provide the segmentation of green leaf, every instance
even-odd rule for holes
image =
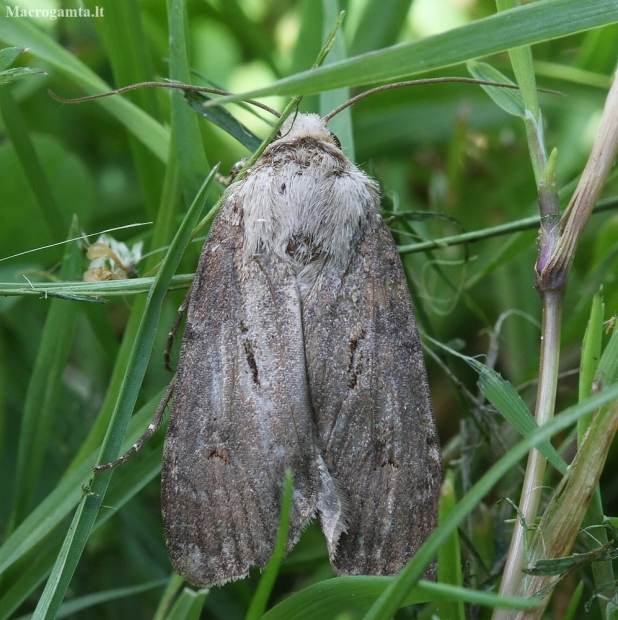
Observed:
[[[127,375],[120,388],[108,430],[101,449],[100,462],[107,463],[117,458],[127,425],[134,407],[152,349],[162,304],[168,287],[204,205],[206,194],[214,178],[214,169],[204,183],[175,236],[158,273],[148,297],[147,304],[129,359]],[[112,471],[104,471],[96,476],[92,485],[92,494],[85,496],[78,506],[61,551],[35,611],[34,620],[53,618],[60,605],[86,543],[109,483]]]
[[[609,559],[611,557],[608,551],[611,546],[611,542],[605,545],[587,553],[575,553],[568,556],[556,558],[538,560],[532,566],[525,568],[521,568],[523,572],[530,575],[559,575],[575,569],[579,569],[591,563],[599,560],[602,555]]]
[[[184,93],[185,99],[196,112],[225,131],[237,140],[251,152],[255,151],[263,141],[250,131],[246,126],[241,123],[230,113],[225,108],[215,107],[204,107],[203,102],[213,100],[204,93],[189,92]]]
[[[85,610],[109,601],[119,600],[133,596],[140,593],[160,588],[168,582],[164,579],[137,585],[130,586],[99,592],[85,596],[75,598],[68,602],[62,604],[56,618],[61,618],[70,617]],[[15,620],[29,620],[32,616],[29,614],[24,616],[21,616]]]
[[[111,90],[110,86],[102,80],[73,54],[56,42],[47,34],[35,26],[31,20],[24,18],[16,19],[0,18],[0,40],[29,49],[30,54],[50,64],[84,90],[86,94],[97,94]],[[169,131],[138,107],[123,97],[112,97],[98,100],[97,104],[104,108],[150,149],[161,161],[166,162],[168,157]],[[8,4],[5,0],[0,0],[5,16]]]
[[[536,430],[538,426],[533,416],[513,386],[498,373],[477,361],[473,359],[470,363],[479,373],[479,387],[488,400],[509,423],[525,438]],[[537,448],[559,472],[565,474],[568,465],[549,441],[541,444]]]
[[[37,69],[26,67],[16,67],[11,69],[7,69],[24,50],[23,48],[15,47],[0,49],[0,86],[8,84],[28,75],[41,74],[45,75],[47,73],[42,69]]]
[[[5,85],[15,81],[21,78],[29,75],[42,74],[47,74],[44,70],[25,67],[19,67],[21,68],[16,68],[0,71],[0,85]]]
[[[367,85],[407,78],[422,72],[431,71],[461,63],[477,58],[506,51],[511,48],[547,41],[618,21],[618,7],[613,0],[541,0],[481,19],[456,29],[415,41],[372,52],[280,80],[266,87],[223,98],[218,101],[233,101],[265,95],[288,95],[313,93],[345,86]]]
[[[189,588],[185,588],[175,602],[172,608],[165,617],[166,620],[199,620],[208,593],[208,589],[202,589],[195,591]]]
[[[525,439],[512,448],[473,486],[445,520],[429,537],[409,563],[387,588],[365,616],[363,620],[388,620],[404,602],[408,594],[417,583],[441,547],[463,519],[470,513],[500,479],[533,447],[538,448],[548,442],[553,435],[573,425],[579,417],[613,401],[618,397],[618,385],[614,385],[603,392],[567,409],[542,427],[536,429]],[[524,602],[535,604],[534,599],[528,599]]]
[[[4,48],[0,50],[0,72],[2,72],[10,66],[16,59],[19,55],[25,51],[24,48],[16,47],[10,47],[8,48]]]
[[[463,587],[462,560],[458,532],[454,531],[449,537],[447,541],[440,549],[438,555],[438,580],[440,584],[448,584]],[[439,523],[443,522],[453,510],[456,504],[455,483],[455,477],[453,471],[449,470],[446,474],[441,493],[439,509]],[[452,620],[465,620],[465,613],[462,601],[453,601],[441,600],[438,604],[438,614],[440,618],[448,618]]]
[[[481,85],[483,89],[499,107],[509,114],[526,119],[524,102],[521,93],[517,90]],[[492,66],[486,63],[475,61],[470,61],[466,64],[470,73],[476,79],[484,81],[490,81],[509,84],[514,84],[514,82]]]
[[[526,45],[511,49],[508,52],[511,63],[522,98],[525,109],[529,111],[533,119],[540,119],[540,113],[532,53],[530,46]],[[519,0],[497,0],[498,11],[502,11],[514,8],[520,4]]]
[[[188,203],[198,190],[204,175],[210,169],[201,140],[195,138],[200,136],[198,121],[194,114],[188,109],[182,92],[174,89],[171,93],[172,113],[172,125],[175,151],[178,163],[179,179],[182,194]],[[170,29],[169,37],[170,57],[170,79],[190,84],[190,77],[188,53],[188,45],[186,39],[186,28],[187,24],[186,5],[184,0],[167,0]]]
[[[29,511],[31,503],[38,486],[44,459],[58,409],[62,387],[62,378],[70,351],[78,309],[76,304],[64,301],[53,300],[46,321],[33,373],[30,379],[22,418],[15,478],[15,495],[9,532],[25,518]],[[75,240],[66,245],[60,277],[68,281],[81,276],[81,261],[82,257],[79,245]],[[80,231],[75,219],[69,230],[68,238],[72,239]]]
[[[362,618],[368,609],[395,579],[391,577],[354,576],[356,577],[341,577],[320,582],[295,593],[264,614],[263,620],[314,620],[318,618],[335,618],[341,613],[354,620]],[[534,607],[535,603],[527,600],[500,597],[495,594],[439,583],[420,581],[404,599],[400,606],[442,601],[474,603],[491,607],[499,605],[514,609],[529,609]]]
[[[513,386],[498,373],[475,359],[464,355],[431,339],[433,343],[462,359],[472,367],[479,375],[478,385],[485,396],[498,411],[523,437],[530,437],[539,428],[532,414]],[[564,474],[567,468],[566,463],[550,442],[546,441],[536,447],[558,471]]]
[[[246,616],[246,620],[257,620],[263,616],[265,610],[283,559],[287,546],[288,532],[293,493],[293,476],[291,470],[286,470],[284,485],[280,521],[274,551],[265,568],[259,585],[254,595]]]

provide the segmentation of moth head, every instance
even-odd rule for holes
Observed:
[[[281,142],[294,141],[300,138],[310,138],[329,143],[340,149],[341,145],[337,137],[327,129],[326,120],[315,114],[303,114],[299,113],[290,115],[283,124],[277,138],[277,142]]]

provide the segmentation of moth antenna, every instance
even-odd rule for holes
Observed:
[[[439,77],[437,78],[431,78],[399,82],[380,86],[361,93],[345,102],[326,115],[323,120],[327,122],[337,114],[348,107],[368,96],[384,91],[399,88],[418,85],[441,83],[467,83],[485,86],[491,86],[503,88],[519,89],[519,86],[515,84],[503,83],[474,79],[476,78],[456,77]],[[545,89],[538,89],[539,91],[554,94],[563,94],[557,91]]]
[[[158,428],[160,424],[167,406],[170,400],[174,390],[175,381],[172,379],[147,429],[134,445],[121,457],[111,462],[93,467],[93,472],[96,474],[102,471],[112,469],[126,462],[143,447],[143,446],[152,436]]]
[[[68,99],[63,98],[48,89],[48,94],[56,100],[62,103],[80,103],[93,100],[124,93],[141,88],[165,88],[178,89],[187,92],[200,92],[227,96],[233,94],[227,91],[215,88],[189,85],[178,82],[164,82],[152,81],[133,84],[110,91],[93,95],[76,98]],[[247,100],[246,102],[270,113],[279,118],[280,114],[277,110],[267,105],[255,100]]]
[[[294,112],[290,115],[292,118],[292,122],[291,122],[289,127],[287,133],[283,135],[279,134],[281,138],[285,137],[285,135],[289,134],[296,120],[296,119],[300,113],[299,110],[300,99],[299,99],[295,107]]]
[[[176,318],[169,333],[164,353],[164,368],[172,373],[174,371],[171,365],[171,352],[175,338],[179,330],[180,324],[188,309],[188,302],[190,294],[190,289],[178,310]]]

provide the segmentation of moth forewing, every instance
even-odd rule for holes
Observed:
[[[174,398],[165,445],[162,478],[162,499],[165,534],[172,563],[189,581],[202,585],[218,584],[246,575],[251,565],[265,566],[273,550],[279,517],[285,468],[293,469],[295,490],[289,529],[290,547],[316,511],[317,468],[308,390],[304,370],[304,357],[298,293],[288,266],[265,255],[250,261],[243,261],[243,236],[236,204],[227,200],[213,225],[203,251],[192,292],[178,367]]]
[[[270,145],[242,180],[232,185],[207,238],[193,284],[164,453],[162,495],[166,539],[173,564],[190,582],[206,586],[243,577],[251,565],[264,566],[273,550],[278,527],[285,469],[293,470],[295,487],[287,546],[293,546],[306,524],[319,512],[333,565],[338,572],[354,574],[393,574],[400,570],[435,527],[442,468],[423,360],[403,270],[393,239],[377,212],[378,186],[345,157],[322,121],[317,115],[298,115],[285,123],[280,138]]]
[[[338,572],[348,574],[394,574],[401,569],[435,528],[442,475],[441,458],[423,359],[404,273],[392,236],[376,211],[377,199],[375,195],[344,265],[331,264],[321,272],[322,285],[313,289],[304,301],[303,310],[306,352],[311,396],[317,422],[319,439],[329,472],[345,490],[348,504],[348,529],[331,552],[331,561]]]

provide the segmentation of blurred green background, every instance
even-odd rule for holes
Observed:
[[[110,234],[130,247],[141,240],[148,257],[135,265],[139,276],[151,275],[210,167],[220,161],[223,174],[248,153],[240,143],[198,116],[167,90],[146,89],[123,96],[146,112],[149,119],[108,100],[71,105],[52,100],[46,89],[68,98],[104,90],[87,69],[112,87],[175,76],[190,67],[194,84],[208,82],[233,92],[245,92],[310,68],[338,11],[333,3],[310,0],[193,0],[186,4],[186,64],[170,71],[169,8],[162,0],[111,2],[28,0],[21,8],[105,7],[104,18],[16,18],[0,2],[0,47],[29,47],[14,64],[46,70],[0,87],[0,282],[17,283],[79,280],[89,265],[85,247],[76,245],[59,273],[67,245],[25,253],[72,237],[145,222]],[[40,505],[100,443],[123,370],[123,338],[135,331],[141,295],[112,296],[103,304],[21,295],[0,297],[0,531],[6,540],[36,507],[52,516],[54,525],[40,535],[23,532],[24,551],[4,551],[14,560],[0,576],[0,618],[19,616],[33,610],[74,511],[57,499],[49,509]],[[539,214],[523,122],[500,109],[477,85],[435,84],[380,93],[359,103],[351,111],[352,140],[344,133],[344,145],[358,164],[381,183],[383,211],[400,245],[485,229]],[[534,287],[535,227],[473,243],[402,255],[422,332],[470,355],[479,355],[517,387],[532,410],[538,366],[540,302]],[[103,592],[103,602],[72,613],[75,618],[152,618],[171,571],[161,527],[158,468],[163,432],[159,431],[139,456],[115,472],[101,513],[105,518],[89,538],[69,587],[67,600]],[[572,34],[533,46],[538,85],[563,94],[539,94],[547,146],[558,148],[557,181],[565,206],[588,156],[618,54],[618,27],[613,24],[579,33],[575,23]],[[427,360],[434,403],[447,463],[457,472],[457,489],[461,494],[517,437],[478,395],[475,372],[437,350]],[[334,57],[354,56],[450,31],[494,14],[497,8],[488,0],[387,0],[349,0],[338,3],[347,11]],[[592,217],[577,253],[565,301],[559,409],[576,401],[579,353],[593,293],[604,286],[607,319],[617,311],[618,218],[611,209]],[[480,556],[489,573],[469,579],[480,589],[495,583],[509,540],[509,506],[492,502],[507,496],[517,501],[522,472],[514,471],[468,522],[467,568],[474,573]],[[314,523],[284,564],[272,600],[331,575],[324,542]],[[154,405],[171,376],[163,368],[162,351],[186,288],[167,295],[137,407]],[[206,598],[203,618],[243,618],[258,577],[213,590]],[[606,515],[618,510],[617,454],[612,451],[601,483]],[[300,108],[324,113],[348,94],[304,96]],[[177,273],[193,274],[205,232],[186,251]],[[262,138],[269,125],[235,105],[229,109]],[[435,56],[431,76],[469,76],[462,63],[445,69]],[[484,60],[512,78],[507,54],[502,52]],[[566,579],[553,608],[569,600],[576,583]],[[117,598],[114,589],[149,584],[147,591]],[[450,39],[464,59],[466,41],[456,29]],[[273,95],[263,100],[281,110],[288,98]],[[172,183],[165,164],[173,161],[181,170]],[[603,198],[611,206],[616,184],[612,178]],[[169,150],[170,126],[180,128]]]

